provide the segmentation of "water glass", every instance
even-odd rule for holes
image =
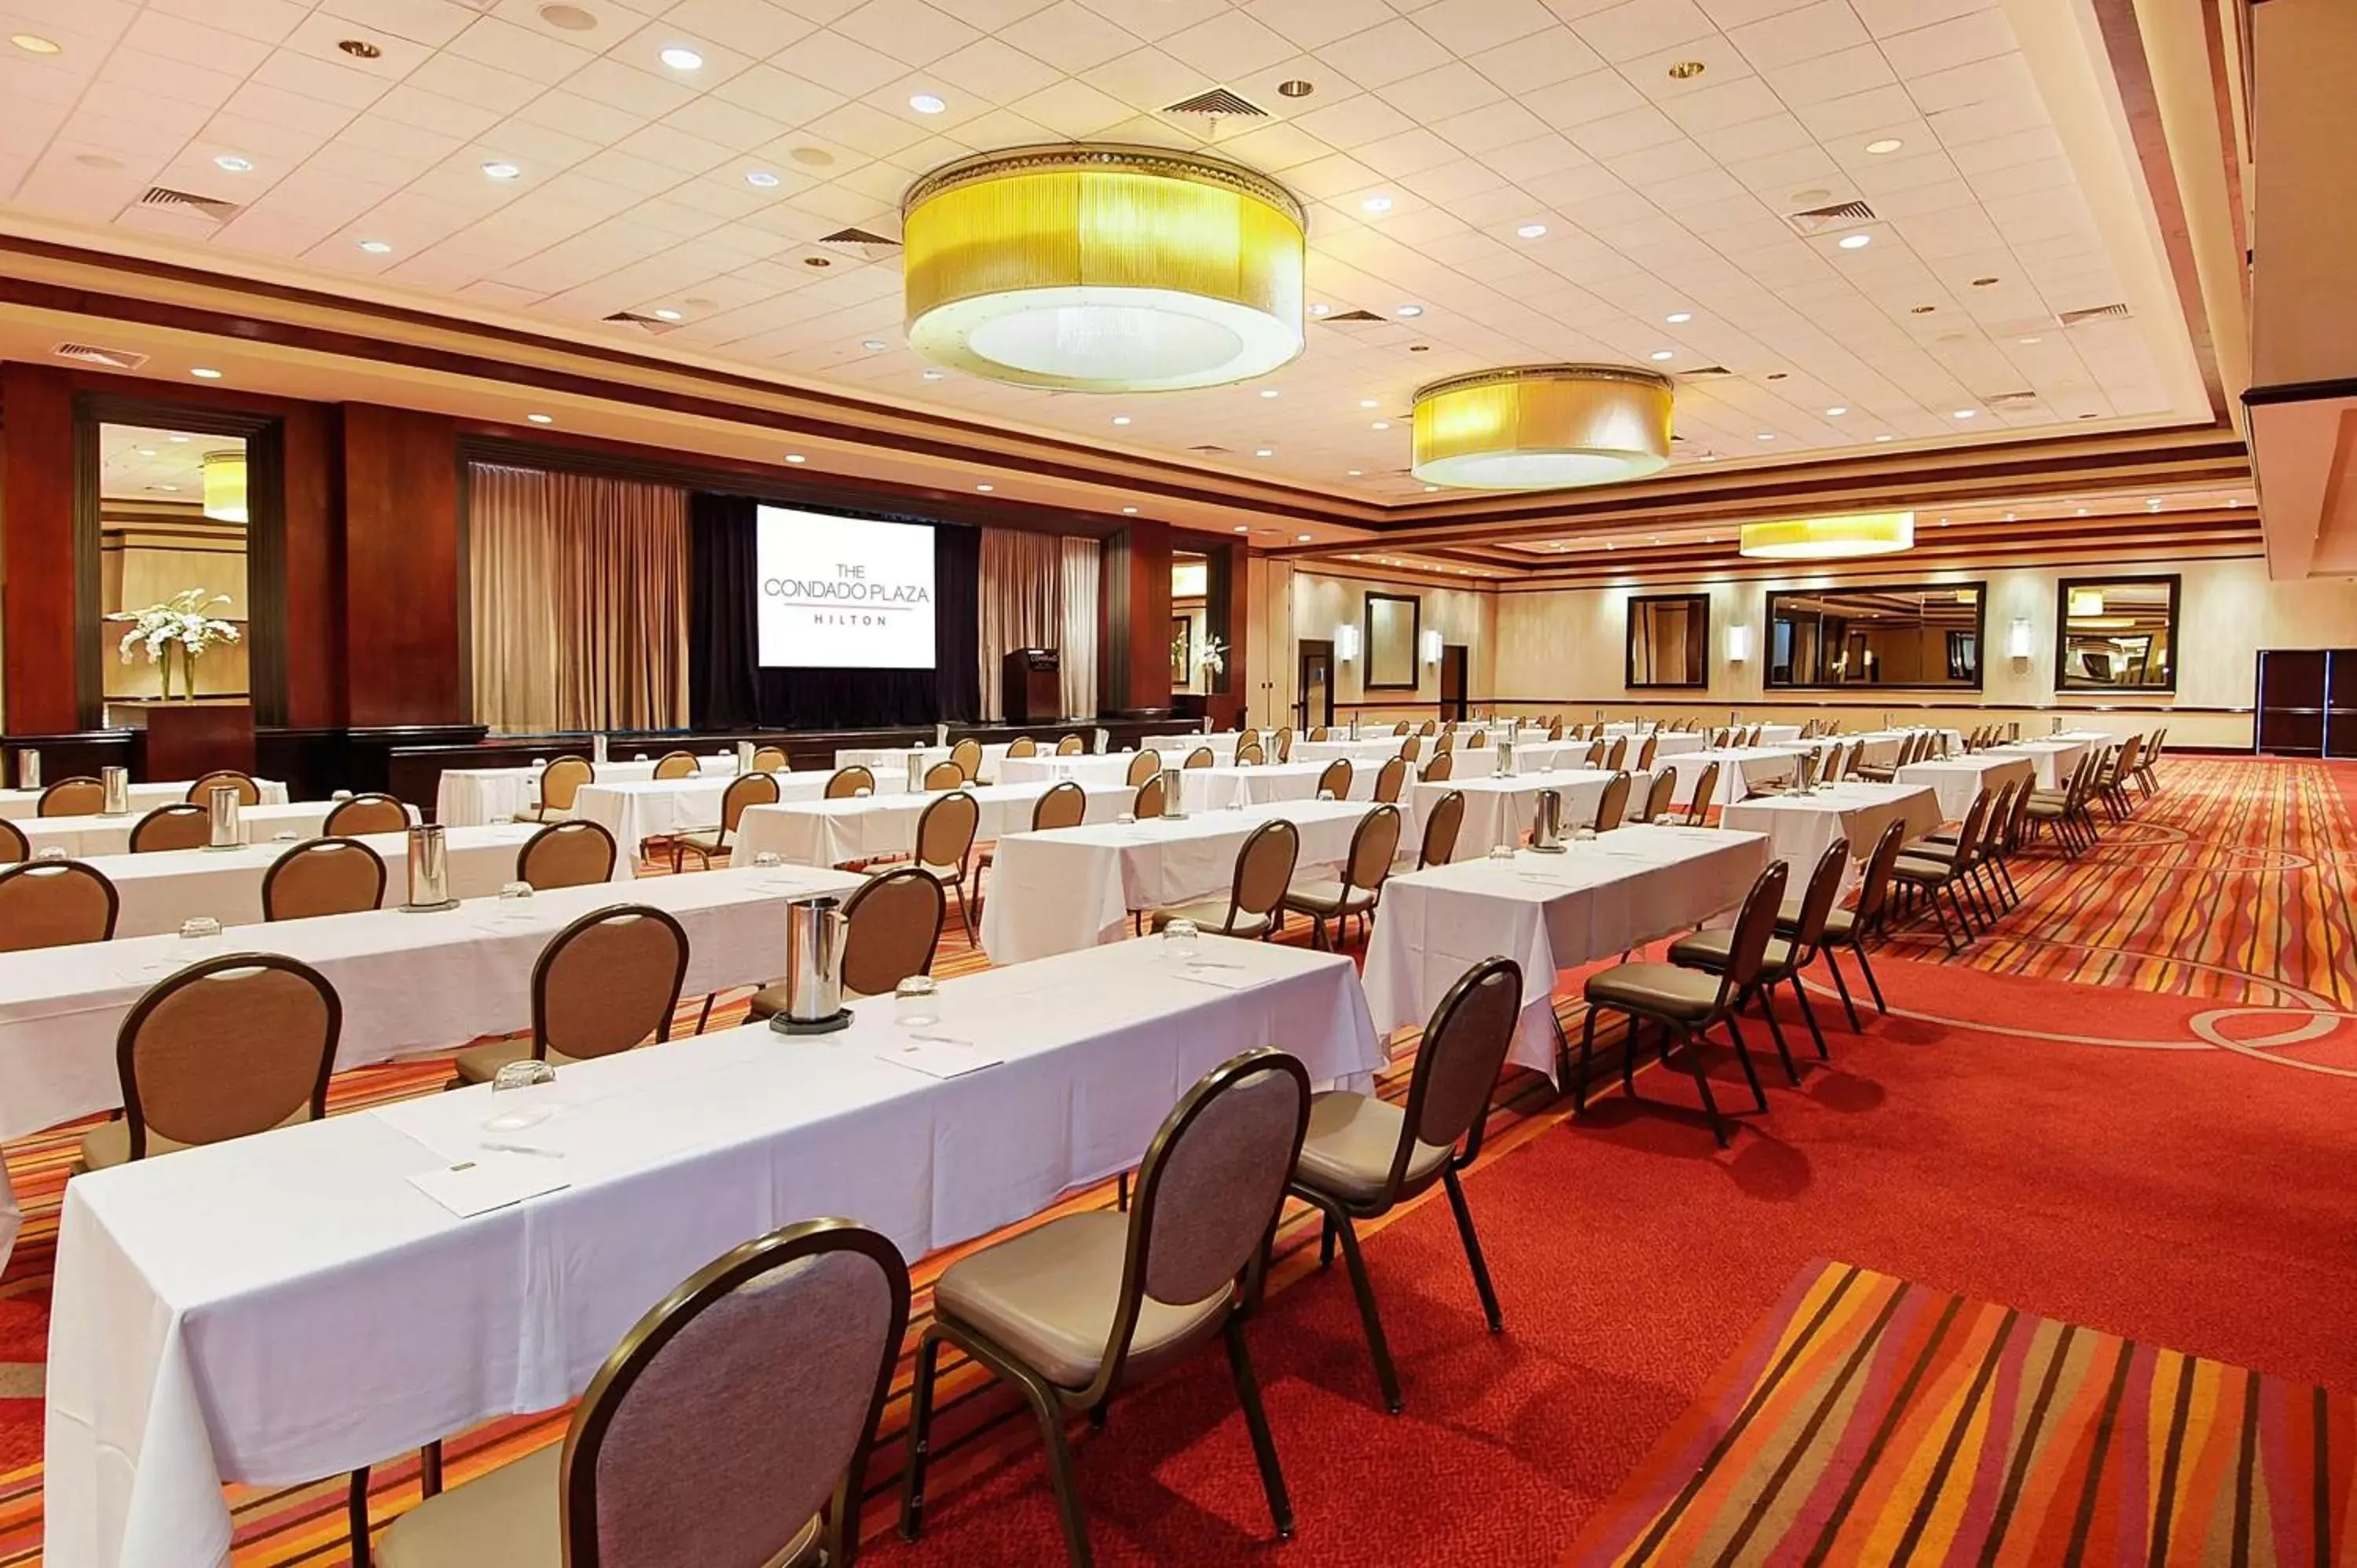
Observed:
[[[1512,861],[1517,853],[1515,845],[1509,843],[1501,843],[1490,847],[1487,858],[1495,861]]]
[[[282,828],[274,832],[274,842],[285,843],[296,842],[300,835],[293,828]]]
[[[1178,957],[1190,960],[1199,950],[1200,927],[1193,919],[1177,918],[1169,921],[1164,928],[1163,940]]]
[[[873,794],[872,788],[866,786],[859,786],[855,788],[854,798],[858,799],[869,799]]]
[[[498,1069],[491,1085],[492,1092],[497,1092],[553,1083],[556,1078],[556,1069],[545,1060],[527,1058],[506,1064]]]
[[[1124,811],[1116,815],[1115,822],[1117,825],[1135,825],[1136,819],[1133,812]]]
[[[1593,826],[1582,826],[1576,829],[1570,836],[1574,848],[1584,849],[1592,847],[1597,840],[1598,835]]]
[[[1333,791],[1328,789],[1319,789],[1317,793],[1317,800],[1321,802],[1332,802],[1336,798]]]
[[[208,916],[195,916],[183,920],[179,929],[179,934],[183,939],[198,940],[216,938],[221,934],[221,924],[217,918]]]
[[[913,1029],[931,1027],[940,1023],[941,1014],[937,983],[931,977],[920,974],[906,977],[896,985],[894,995],[894,1021],[900,1027]]]
[[[503,900],[520,900],[533,897],[535,890],[533,885],[527,881],[515,880],[502,883],[498,896]]]
[[[773,869],[781,867],[784,863],[781,854],[776,852],[758,852],[753,857],[751,863],[754,867],[761,869]]]
[[[35,852],[34,860],[43,862],[57,862],[70,859],[69,852],[62,846],[55,845],[48,845],[40,848]]]

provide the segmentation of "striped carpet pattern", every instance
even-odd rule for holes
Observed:
[[[1943,1293],[1843,1263],[1806,1271],[1721,1378],[1584,1533],[1564,1564],[1976,1563],[1984,1566],[2104,1563],[2289,1565],[2341,1562],[2357,1477],[2357,1399]]]

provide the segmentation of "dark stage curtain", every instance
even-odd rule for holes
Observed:
[[[750,498],[698,491],[690,498],[690,712],[695,728],[838,729],[896,726],[973,720],[979,712],[979,530],[935,523],[936,666],[932,671],[764,669],[758,666],[756,532],[756,501]]]

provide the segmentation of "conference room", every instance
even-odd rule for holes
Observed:
[[[1498,1564],[2344,1561],[2357,1480],[2357,1222],[2341,1173],[2357,1061],[2357,499],[2345,94],[2357,17],[2341,0],[0,0],[0,1568],[576,1568],[702,1564]]]

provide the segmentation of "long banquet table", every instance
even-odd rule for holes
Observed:
[[[141,814],[158,806],[186,800],[194,780],[131,783],[128,797],[133,811]],[[43,789],[0,789],[0,817],[20,822],[37,818]],[[281,780],[256,779],[261,801],[265,804],[285,804],[289,798],[287,788]],[[58,775],[50,782],[61,781],[64,775]]]
[[[1770,856],[1788,863],[1790,896],[1800,895],[1822,854],[1838,839],[1847,842],[1850,854],[1843,870],[1844,892],[1858,879],[1860,860],[1869,854],[1886,828],[1894,822],[1902,825],[1902,844],[1936,830],[1943,819],[1937,795],[1927,784],[1849,781],[1809,792],[1757,796],[1724,808],[1720,827],[1762,833],[1768,840]]]
[[[1329,762],[1297,761],[1291,763],[1185,768],[1180,769],[1181,799],[1184,809],[1190,812],[1220,810],[1244,803],[1268,803],[1289,800],[1315,800]],[[1346,798],[1363,800],[1372,800],[1381,766],[1364,767],[1354,764]]]
[[[1912,763],[1897,769],[1896,782],[1930,787],[1935,793],[1944,821],[1960,821],[1975,796],[1985,791],[1992,795],[2007,782],[2035,783],[2035,761],[2028,757],[1986,751]]]
[[[1500,953],[1518,960],[1523,973],[1523,1004],[1510,1061],[1555,1076],[1553,993],[1557,973],[1684,929],[1738,903],[1770,858],[1762,835],[1715,828],[1631,824],[1552,856],[1523,850],[1509,860],[1485,858],[1392,876],[1385,885],[1365,957],[1364,983],[1375,1027],[1385,1035],[1405,1026],[1424,1024],[1447,991],[1473,963]]]
[[[1701,775],[1714,761],[1720,765],[1715,800],[1722,806],[1747,799],[1752,783],[1790,779],[1797,773],[1798,759],[1808,752],[1800,746],[1764,746],[1755,747],[1701,749],[1658,759],[1675,772],[1678,781],[1673,797],[1676,805],[1707,808],[1712,801],[1694,802],[1693,797]]]
[[[1070,780],[1087,785],[1125,785],[1128,769],[1135,759],[1135,753],[1056,755],[1044,751],[1032,757],[1007,757],[1001,762],[998,780],[1003,784],[1043,784]],[[1164,766],[1178,766],[1176,759],[1162,757]]]
[[[886,774],[893,776],[900,789],[906,789],[909,757],[918,757],[920,781],[924,771],[942,762],[953,760],[953,746],[937,746],[838,748],[834,753],[834,767],[866,766],[877,777],[879,788]],[[982,744],[977,779],[985,782],[1000,781],[1000,766],[1007,756],[1009,742]]]
[[[535,804],[541,765],[443,769],[437,785],[436,820],[448,826],[461,826],[506,822]],[[596,783],[607,784],[651,780],[656,760],[645,759],[614,760],[594,765]],[[699,768],[704,777],[725,779],[736,771],[735,753],[699,756]]]
[[[128,854],[132,832],[146,813],[136,810],[122,815],[95,814],[29,818],[17,823],[36,856],[46,848],[58,848],[73,859]],[[241,822],[251,842],[291,842],[320,835],[326,820],[341,802],[328,800],[272,803],[241,809]],[[414,808],[405,808],[413,822],[417,815]]]
[[[1604,791],[1615,773],[1606,770],[1572,768],[1513,775],[1416,783],[1410,791],[1413,834],[1420,835],[1434,808],[1451,791],[1464,796],[1465,809],[1450,859],[1460,862],[1480,857],[1497,845],[1517,845],[1534,820],[1538,795],[1551,789],[1563,796],[1561,823],[1566,835],[1583,826],[1592,826]],[[1631,810],[1641,806],[1653,776],[1631,771]]]
[[[208,1568],[227,1563],[231,1527],[221,1484],[284,1485],[336,1475],[500,1415],[550,1409],[577,1395],[630,1325],[692,1272],[741,1241],[813,1215],[856,1216],[915,1258],[1034,1214],[1067,1192],[1133,1165],[1181,1093],[1236,1051],[1275,1044],[1302,1058],[1314,1080],[1361,1081],[1384,1059],[1348,958],[1205,938],[1197,947],[1221,968],[1188,969],[1175,943],[1131,942],[943,982],[938,1031],[1004,1060],[945,1079],[901,1066],[890,1001],[857,1005],[851,1030],[796,1042],[754,1026],[563,1069],[554,1085],[500,1094],[497,1109],[551,1112],[529,1130],[491,1135],[551,1154],[528,1157],[485,1149],[488,1088],[426,1097],[74,1178],[63,1201],[48,1353],[45,1521],[49,1568]],[[571,1185],[462,1220],[410,1183],[467,1159]]]
[[[2038,787],[2042,789],[2059,789],[2079,766],[2091,743],[2083,741],[2050,738],[2009,742],[1984,748],[1977,756],[2025,757],[2034,766]]]
[[[823,867],[913,854],[919,823],[925,810],[949,791],[934,793],[898,794],[748,807],[740,820],[734,859],[742,861],[765,853],[775,853],[787,862]],[[964,790],[978,805],[977,840],[995,840],[1007,833],[1028,831],[1035,804],[1054,786],[1034,783],[980,786]],[[1110,822],[1130,808],[1135,793],[1124,785],[1082,784],[1086,822]]]
[[[725,794],[735,774],[679,779],[599,782],[582,786],[568,816],[597,822],[614,837],[620,854],[634,855],[648,838],[713,827],[720,822]],[[814,801],[823,799],[831,773],[811,772],[773,774],[782,802]],[[875,789],[877,796],[899,793],[905,787],[905,778],[878,774]]]

